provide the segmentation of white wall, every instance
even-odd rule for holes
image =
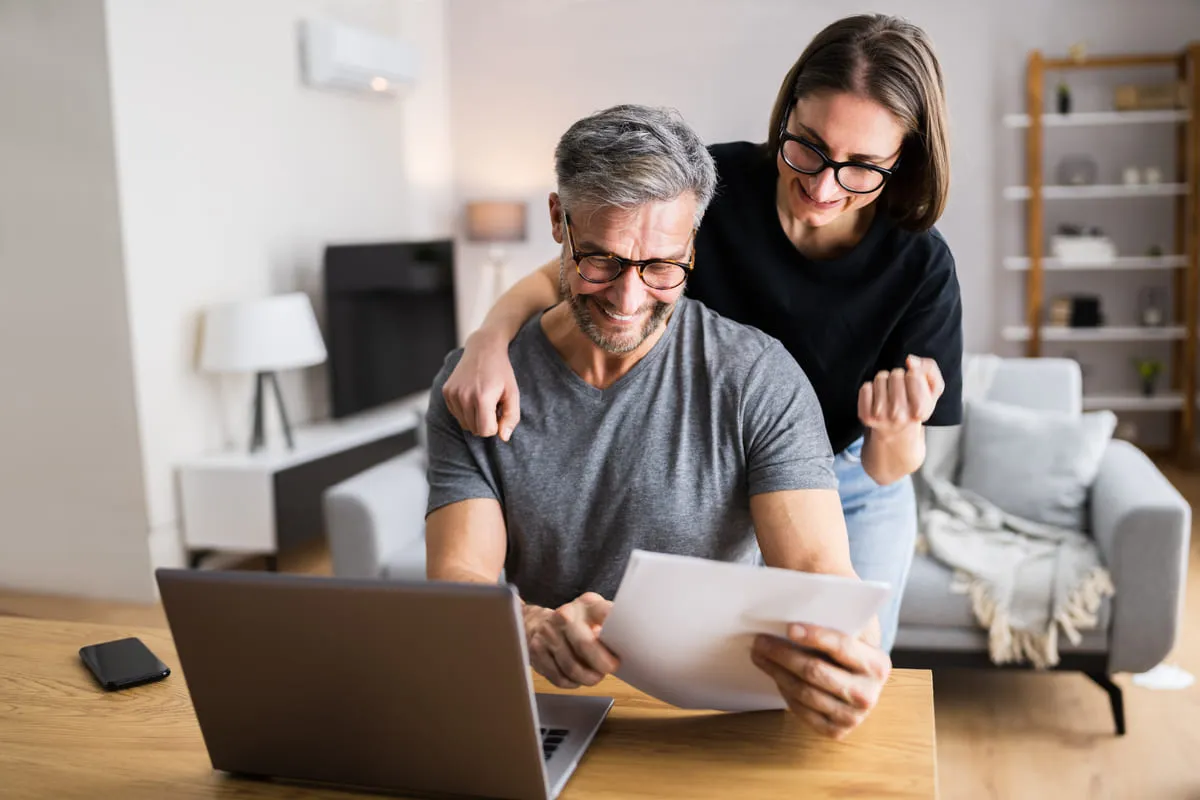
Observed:
[[[1189,37],[1200,37],[1200,5],[1193,0],[1055,0],[976,0],[954,3],[937,0],[883,0],[868,6],[797,0],[578,0],[564,4],[529,0],[454,0],[449,9],[455,178],[460,198],[512,195],[534,202],[530,243],[511,251],[515,270],[523,272],[553,254],[544,196],[553,186],[552,151],[557,138],[577,117],[619,102],[674,105],[707,141],[764,140],[770,108],[785,73],[817,30],[837,18],[864,10],[904,15],[929,32],[943,65],[951,122],[952,183],[949,204],[939,226],[955,253],[963,292],[965,341],[968,350],[1016,351],[998,340],[1002,325],[1019,321],[1020,282],[998,269],[1001,256],[1021,253],[1019,205],[1000,200],[1000,187],[1017,179],[1020,135],[998,126],[1003,113],[1023,110],[1024,63],[1030,47],[1061,56],[1074,41],[1087,40],[1093,52],[1156,51],[1182,47]],[[470,276],[484,255],[478,247],[463,246],[460,270]],[[459,309],[472,324],[470,297],[463,298]]]
[[[571,3],[547,3],[534,0],[455,0],[450,6],[452,112],[455,176],[460,197],[511,194],[533,200],[532,242],[513,252],[514,269],[522,271],[554,254],[544,196],[553,186],[553,148],[559,136],[577,118],[611,104],[630,102],[676,107],[706,141],[765,140],[770,109],[783,77],[813,34],[826,24],[857,9],[813,0],[758,0],[754,2],[667,0],[583,0]],[[992,172],[990,158],[979,157],[979,141],[992,141],[992,50],[984,35],[991,18],[986,3],[945,3],[937,0],[877,3],[880,9],[907,16],[927,28],[942,58],[952,112],[954,180],[950,205],[940,225],[956,254],[963,288],[968,347],[988,346],[993,325],[989,264],[991,257]],[[462,271],[469,272],[481,256],[477,248],[463,247]]]
[[[169,562],[178,524],[174,466],[179,459],[226,446],[245,447],[249,425],[249,381],[200,374],[195,367],[199,312],[209,303],[299,289],[310,291],[319,310],[321,251],[330,242],[447,236],[451,231],[448,80],[442,0],[205,0],[108,0],[108,28],[123,234],[146,496],[156,559]],[[421,77],[415,87],[398,100],[320,92],[302,85],[298,68],[296,24],[308,15],[326,16],[407,40],[419,49]],[[324,369],[302,375],[285,375],[284,388],[293,422],[325,415]]]
[[[150,592],[150,565],[145,536],[147,528],[123,275],[102,4],[69,0],[0,3],[0,233],[0,577],[0,585],[10,588],[131,599],[143,598]]]

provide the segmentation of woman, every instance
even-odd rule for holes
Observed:
[[[695,268],[688,280],[688,293],[719,313],[758,328],[781,340],[806,372],[819,397],[833,448],[854,568],[863,579],[888,581],[894,588],[892,601],[880,616],[883,649],[890,652],[916,536],[916,505],[910,476],[925,459],[924,425],[958,425],[961,415],[961,303],[953,256],[933,226],[944,208],[949,179],[946,115],[940,67],[924,31],[897,18],[866,14],[837,21],[818,34],[785,77],[773,109],[766,145],[741,142],[711,146],[721,183],[697,235]],[[559,265],[556,259],[522,281],[497,302],[480,329],[467,340],[465,355],[443,390],[450,410],[475,435],[508,438],[519,418],[517,387],[507,359],[507,344],[530,315],[557,302]]]

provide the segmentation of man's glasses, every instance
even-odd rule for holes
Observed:
[[[785,122],[780,131],[780,152],[785,163],[796,172],[815,176],[827,168],[832,168],[838,184],[848,192],[863,194],[877,191],[895,172],[899,159],[890,169],[861,162],[835,162],[810,141],[787,131]]]
[[[578,273],[584,281],[595,284],[602,284],[614,281],[628,268],[636,268],[640,278],[648,287],[658,290],[666,290],[676,288],[685,282],[694,267],[695,251],[693,246],[689,260],[685,262],[659,259],[635,260],[625,258],[609,253],[579,251],[575,247],[569,215],[563,214],[567,240]],[[693,229],[689,244],[693,245],[697,229]]]

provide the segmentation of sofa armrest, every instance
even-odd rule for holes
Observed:
[[[1191,524],[1191,507],[1147,456],[1129,442],[1114,440],[1107,449],[1091,494],[1091,521],[1093,533],[1116,589],[1110,635],[1109,672],[1144,672],[1162,661],[1176,643],[1182,616]]]
[[[322,498],[327,534],[335,575],[340,577],[373,578],[380,577],[389,561],[400,552],[415,549],[424,536],[424,522],[428,493],[424,451],[414,449],[379,464],[327,489]]]

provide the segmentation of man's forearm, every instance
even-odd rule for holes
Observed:
[[[848,539],[840,498],[836,490],[794,490],[760,494],[751,496],[751,512],[764,562],[769,566],[812,573],[835,575],[858,579],[850,558]],[[859,638],[875,647],[882,641],[878,617],[873,617],[860,633]]]
[[[439,564],[431,563],[427,571],[427,579],[434,581],[441,581],[467,583],[492,584],[497,582],[496,577],[490,577],[477,569],[457,564]]]
[[[429,569],[428,579],[432,580],[465,583],[495,584],[497,579],[489,576],[476,569],[460,565],[443,565]],[[522,616],[526,629],[530,628],[532,622],[537,621],[553,610],[527,603],[523,599],[519,598],[522,605]]]
[[[429,580],[487,584],[496,584],[503,569],[506,547],[503,513],[498,502],[492,499],[477,498],[452,503],[437,509],[427,516],[425,537],[426,553],[426,575]]]
[[[871,429],[866,431],[862,455],[863,468],[878,485],[889,485],[918,470],[924,461],[926,452],[924,426],[919,423],[914,423],[893,434],[882,435]]]

